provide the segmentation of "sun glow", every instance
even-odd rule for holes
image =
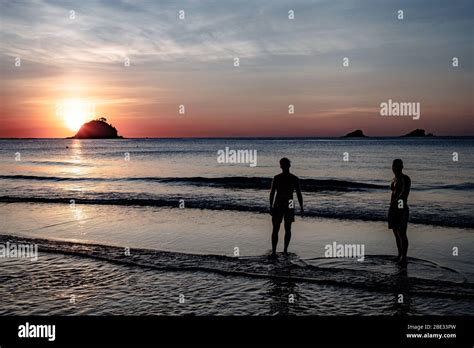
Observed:
[[[79,130],[83,123],[94,116],[94,109],[93,104],[84,100],[78,99],[64,99],[58,106],[58,114],[63,118],[66,125],[70,130],[75,131]]]

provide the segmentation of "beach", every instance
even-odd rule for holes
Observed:
[[[1,140],[1,242],[14,241],[39,245],[38,260],[0,258],[1,267],[5,270],[1,280],[2,314],[25,314],[200,315],[426,315],[472,315],[474,292],[474,258],[469,252],[473,247],[472,169],[474,140],[470,138],[438,139],[383,139],[274,139],[240,140],[236,139],[87,141],[69,140]],[[296,216],[288,259],[281,254],[274,263],[269,261],[271,222],[267,209],[270,179],[279,172],[278,159],[284,155],[292,159],[292,172],[301,178],[306,217]],[[412,192],[409,199],[411,214],[409,228],[409,266],[405,273],[394,263],[396,248],[392,231],[387,228],[386,218],[392,174],[387,153],[403,158],[412,181]],[[226,147],[257,150],[257,166],[218,163],[217,150]],[[353,258],[325,258],[325,247],[334,243],[364,245],[364,261]],[[453,164],[449,154],[458,151],[462,161]],[[343,161],[343,151],[351,154],[348,162]],[[21,161],[15,161],[14,155],[21,152]],[[282,251],[283,227],[278,252]],[[404,303],[398,303],[400,293],[404,295]]]

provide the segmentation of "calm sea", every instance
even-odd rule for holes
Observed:
[[[392,178],[391,163],[394,158],[403,158],[406,172],[412,178],[412,191],[409,203],[411,210],[411,223],[474,228],[474,203],[471,198],[474,187],[474,138],[388,139],[387,138],[349,140],[333,139],[199,139],[168,140],[154,139],[100,140],[0,140],[1,186],[0,200],[11,202],[66,202],[72,199],[79,203],[178,207],[181,198],[188,207],[222,210],[265,211],[268,205],[268,194],[272,177],[280,172],[278,160],[285,156],[292,161],[292,172],[302,179],[301,183],[305,196],[307,215],[344,219],[385,220],[389,193],[389,184]],[[218,163],[218,151],[247,150],[256,152],[256,167],[250,163]]]

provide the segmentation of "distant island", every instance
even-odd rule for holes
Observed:
[[[435,136],[431,133],[426,134],[426,131],[423,129],[416,129],[406,134],[401,136],[402,137],[433,137]],[[347,134],[342,137],[344,138],[364,138],[368,137],[363,133],[363,131],[359,129],[348,133]]]
[[[344,137],[366,137],[366,135],[364,135],[363,131],[359,129],[357,130],[356,130],[345,135]]]
[[[401,137],[432,137],[435,136],[431,133],[425,134],[425,130],[423,129],[416,129],[406,134]]]
[[[74,136],[69,138],[76,139],[120,139],[124,137],[118,135],[117,129],[107,122],[106,118],[102,117],[83,124],[79,130]]]

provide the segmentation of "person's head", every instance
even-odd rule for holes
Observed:
[[[400,159],[395,159],[392,164],[392,170],[395,175],[400,175],[402,173],[403,167],[403,161]]]
[[[289,168],[291,167],[291,163],[289,159],[285,157],[280,160],[280,166],[283,172],[289,172]]]

